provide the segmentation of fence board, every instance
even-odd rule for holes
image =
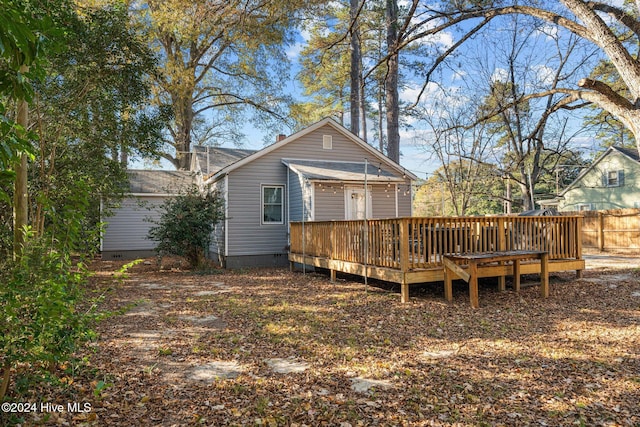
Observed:
[[[597,211],[585,211],[579,213],[583,217],[582,232],[582,244],[584,248],[596,249],[601,251],[614,250],[623,250],[633,252],[640,252],[640,209],[615,209],[617,210]]]

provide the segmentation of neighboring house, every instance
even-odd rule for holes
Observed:
[[[116,208],[112,209],[108,207],[101,206],[101,212],[107,211],[103,219],[106,224],[101,241],[101,251],[103,259],[127,259],[150,256],[154,254],[155,242],[147,239],[148,230],[154,225],[149,221],[159,219],[159,212],[157,208],[169,197],[173,197],[194,183],[197,177],[195,173],[184,171],[145,170],[130,170],[127,172],[129,177],[130,191]]]
[[[280,136],[277,142],[259,151],[196,147],[192,159],[193,181],[211,185],[225,200],[225,220],[217,226],[210,255],[230,269],[247,266],[286,265],[288,261],[289,221],[363,219],[411,216],[411,183],[416,177],[331,119],[325,119],[289,137]],[[151,225],[147,222],[144,230],[139,216],[150,216],[148,211],[139,211],[137,218],[130,205],[122,212],[116,211],[116,216],[108,219],[109,225],[103,239],[103,258],[142,256],[139,252],[129,254],[129,249],[134,247],[133,243],[123,239],[119,229],[125,226],[127,217],[141,228],[137,235],[145,235]],[[141,198],[149,199],[154,197],[147,193],[133,193],[129,203]],[[154,243],[145,239],[150,251]],[[154,170],[149,173],[146,178],[153,179]],[[158,200],[170,195],[163,192]],[[120,240],[111,238],[117,232]]]
[[[555,199],[539,201],[542,207],[555,208],[559,211],[570,211],[603,210],[640,207],[640,157],[636,149],[617,147],[610,147],[587,168],[582,171],[575,180],[560,193]]]

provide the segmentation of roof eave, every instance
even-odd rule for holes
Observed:
[[[350,132],[344,127],[331,118],[325,118],[300,131],[293,134],[282,140],[268,146],[220,170],[210,178],[211,183],[218,181],[222,177],[236,169],[279,148],[316,130],[328,124],[336,130],[371,153],[379,160],[384,162],[398,172],[412,180],[416,180],[419,178],[411,172],[387,157],[358,137]]]

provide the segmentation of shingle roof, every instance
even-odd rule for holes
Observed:
[[[640,161],[640,156],[638,150],[635,148],[630,148],[614,146],[612,148],[624,154],[630,158],[636,161]]]
[[[129,192],[133,194],[175,194],[188,187],[194,183],[194,173],[186,171],[146,170],[128,170],[127,172],[129,179]]]
[[[194,146],[193,148],[202,173],[207,176],[217,172],[223,168],[232,164],[239,160],[256,152],[256,150],[217,147],[199,146]]]
[[[363,182],[365,179],[365,162],[359,162],[326,161],[304,160],[297,160],[283,159],[283,163],[296,172],[311,180],[327,180],[344,181]],[[403,179],[373,164],[369,163],[367,169],[367,180],[371,182],[405,182]]]

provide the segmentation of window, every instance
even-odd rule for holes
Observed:
[[[624,170],[610,170],[605,173],[603,177],[603,185],[607,187],[616,187],[624,185]]]
[[[262,186],[262,224],[283,224],[283,200],[284,186]]]
[[[586,203],[584,204],[578,204],[577,209],[578,207],[578,211],[582,212],[583,211],[588,211],[592,210],[592,207],[590,203]]]

